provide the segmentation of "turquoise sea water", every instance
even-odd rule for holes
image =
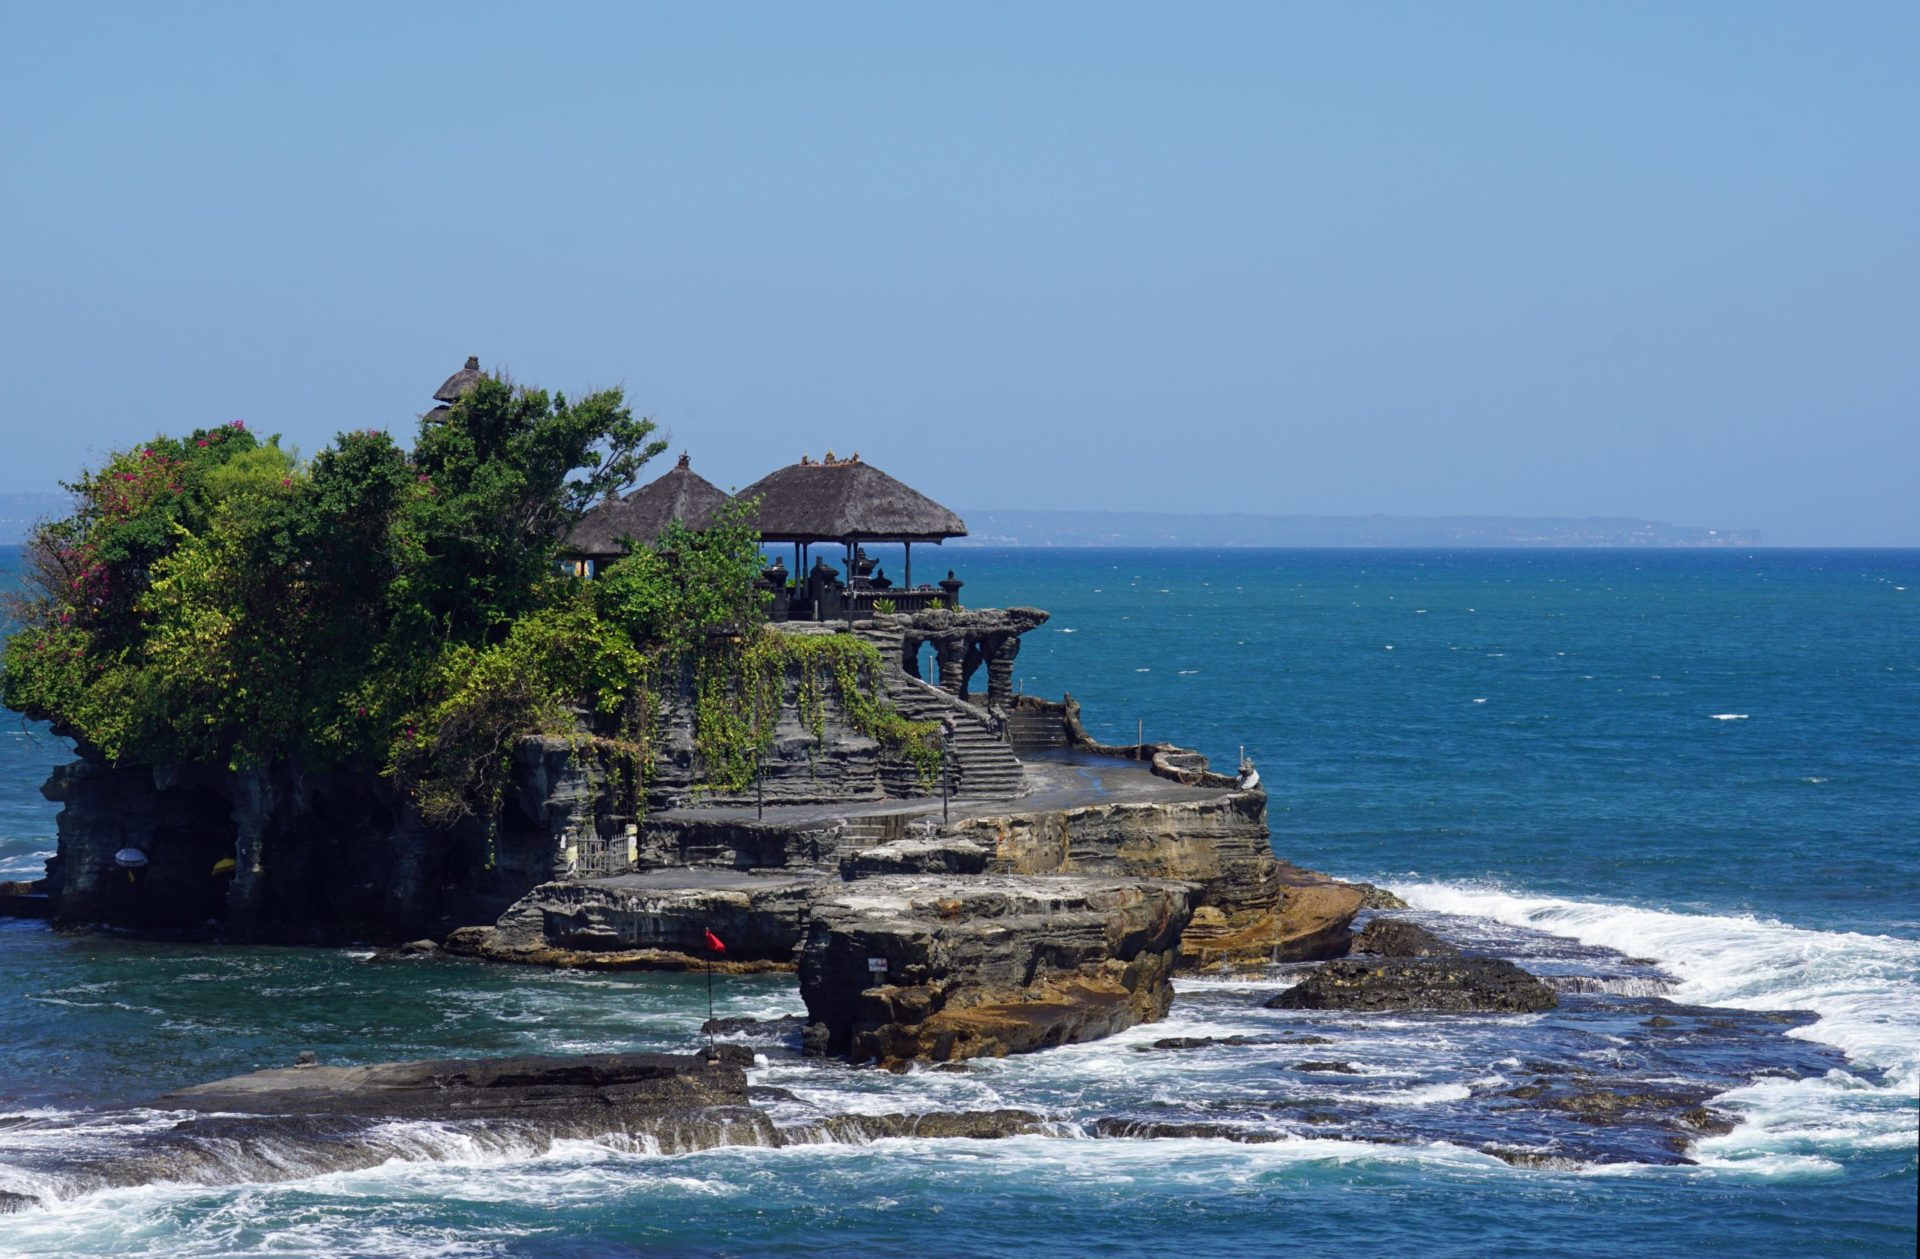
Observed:
[[[1531,1054],[1604,1061],[1633,1051],[1596,1007],[1524,1021],[1324,1022],[1362,1077],[1341,1084],[1404,1135],[1392,1146],[1293,1129],[1277,1144],[1036,1138],[722,1151],[670,1159],[575,1142],[535,1154],[441,1148],[441,1158],[271,1185],[157,1186],[92,1193],[0,1221],[0,1253],[424,1254],[1155,1253],[1193,1246],[1232,1256],[1306,1247],[1354,1254],[1912,1254],[1920,1022],[1920,552],[1302,552],[1002,551],[953,550],[971,605],[1035,604],[1054,612],[1017,662],[1030,691],[1076,695],[1096,735],[1176,739],[1227,761],[1244,745],[1267,781],[1276,851],[1305,865],[1391,884],[1424,911],[1461,915],[1516,951],[1597,946],[1659,961],[1691,1004],[1812,1012],[1790,1043],[1806,1060],[1721,1097],[1742,1126],[1699,1145],[1693,1168],[1627,1161],[1589,1170],[1516,1169],[1445,1136],[1456,1110]],[[38,1123],[0,1131],[0,1188],[34,1187],[6,1171],[9,1149],[74,1138],[45,1128],[73,1112],[135,1102],[163,1088],[287,1061],[308,1047],[332,1062],[537,1049],[686,1048],[705,1008],[699,982],[671,976],[575,976],[444,961],[370,966],[356,950],[248,950],[55,935],[34,923],[0,923],[0,1110]],[[825,1109],[907,1110],[1017,1104],[1073,1119],[1127,1109],[1261,1121],[1266,1104],[1320,1086],[1255,1053],[1134,1054],[1156,1036],[1270,1031],[1283,1016],[1258,1007],[1274,986],[1186,983],[1168,1024],[955,1075],[857,1072],[771,1057],[757,1076]],[[0,877],[31,877],[54,832],[38,781],[66,753],[46,733],[13,721],[0,736]],[[728,1013],[771,1015],[800,1008],[788,979],[751,977],[722,985]],[[1732,1069],[1708,1054],[1686,1069]]]

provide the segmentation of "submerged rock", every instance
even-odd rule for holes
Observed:
[[[1324,1045],[1336,1043],[1330,1038],[1318,1036],[1289,1034],[1262,1036],[1235,1034],[1223,1037],[1181,1037],[1163,1038],[1148,1045],[1134,1045],[1134,1052],[1179,1051],[1218,1046],[1241,1047],[1255,1047],[1281,1045]]]
[[[1460,950],[1420,925],[1403,919],[1376,917],[1352,939],[1351,951],[1383,957],[1456,957],[1461,955]]]
[[[1485,1146],[1482,1151],[1515,1167],[1527,1169],[1572,1171],[1585,1167],[1586,1163],[1579,1159],[1544,1151],[1497,1146]]]
[[[802,996],[819,1031],[809,1030],[809,1042],[820,1051],[889,1065],[1009,1054],[1099,1038],[1163,1016],[1172,1000],[1171,975],[1177,943],[1190,915],[1188,887],[1182,883],[1075,876],[1028,878],[989,875],[970,877],[892,876],[862,880],[817,900],[799,959]]]
[[[1327,963],[1300,983],[1265,1003],[1268,1008],[1520,1013],[1545,1011],[1557,1006],[1557,996],[1551,987],[1507,960],[1484,958],[1419,958],[1374,963],[1352,960]]]
[[[1095,1137],[1127,1139],[1180,1139],[1191,1140],[1220,1139],[1250,1144],[1273,1143],[1289,1139],[1289,1133],[1215,1122],[1191,1121],[1144,1120],[1124,1117],[1100,1117],[1087,1126]]]
[[[1053,1125],[1041,1115],[1022,1109],[997,1109],[981,1111],[834,1115],[815,1125],[799,1125],[782,1130],[782,1144],[807,1144],[810,1140],[867,1141],[907,1137],[927,1139],[961,1139],[984,1140],[1045,1133]]]
[[[1632,976],[1628,977],[1572,975],[1547,976],[1545,981],[1561,993],[1600,994],[1630,996],[1661,996],[1671,993],[1676,986],[1672,981],[1656,976]]]
[[[747,1016],[714,1018],[702,1024],[700,1030],[702,1034],[723,1035],[744,1033],[759,1036],[782,1036],[802,1032],[807,1021],[805,1015],[784,1015],[765,1019]]]

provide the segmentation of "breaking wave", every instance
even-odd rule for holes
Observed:
[[[1915,1147],[1916,1090],[1920,1090],[1920,942],[1890,936],[1812,930],[1750,916],[1675,913],[1617,904],[1531,895],[1488,885],[1397,882],[1392,888],[1416,909],[1485,917],[1656,960],[1678,980],[1667,995],[1681,1002],[1755,1010],[1804,1010],[1819,1016],[1813,1023],[1786,1033],[1839,1048],[1855,1068],[1799,1080],[1764,1080],[1724,1093],[1717,1101],[1745,1120],[1732,1134],[1700,1141],[1695,1150],[1705,1165],[1740,1163],[1747,1170],[1813,1170],[1834,1151]]]

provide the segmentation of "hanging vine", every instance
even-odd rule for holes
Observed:
[[[714,641],[697,652],[694,667],[694,743],[701,790],[724,794],[740,793],[752,784],[757,756],[769,749],[790,682],[799,723],[812,735],[817,748],[825,745],[829,692],[846,724],[913,764],[927,783],[937,775],[941,751],[937,724],[909,721],[892,708],[881,688],[883,662],[878,649],[848,634],[808,635],[785,634],[762,628],[756,633]]]

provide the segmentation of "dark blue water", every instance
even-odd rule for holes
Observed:
[[[1325,1082],[1260,1051],[1139,1054],[1132,1047],[1160,1036],[1274,1032],[1300,1018],[1258,1006],[1280,982],[1185,984],[1170,1021],[1107,1041],[945,1074],[855,1072],[771,1057],[758,1075],[824,1110],[1030,1105],[1069,1120],[1127,1110],[1277,1124],[1287,1141],[908,1141],[658,1158],[582,1143],[524,1156],[472,1153],[272,1186],[161,1186],[92,1194],[0,1221],[0,1252],[421,1254],[1160,1253],[1185,1246],[1244,1256],[1287,1248],[1438,1255],[1667,1253],[1907,1255],[1913,1253],[1920,1038],[1920,552],[1601,553],[1111,552],[954,550],[969,603],[1044,605],[1054,619],[1028,639],[1017,666],[1031,691],[1075,693],[1097,735],[1175,739],[1228,759],[1244,744],[1267,778],[1276,850],[1304,864],[1391,883],[1425,912],[1456,914],[1529,960],[1618,951],[1658,959],[1687,1003],[1811,1012],[1784,1047],[1750,1044],[1779,1074],[1742,1085],[1726,1052],[1704,1047],[1661,1068],[1725,1082],[1740,1128],[1697,1145],[1691,1168],[1632,1161],[1598,1170],[1515,1169],[1446,1134],[1470,1131],[1476,1099],[1538,1054],[1602,1065],[1644,1054],[1619,1010],[1579,999],[1541,1020],[1322,1020],[1315,1025],[1362,1074]],[[318,1051],[331,1061],[549,1048],[683,1047],[703,1012],[699,990],[680,977],[562,975],[446,961],[378,966],[353,950],[225,950],[55,934],[26,923],[0,925],[0,1111],[60,1115]],[[0,738],[0,871],[27,872],[51,846],[52,810],[36,793],[59,742],[17,725]],[[1398,1145],[1287,1124],[1279,1108],[1330,1089]],[[724,985],[730,1011],[765,1015],[799,1009],[789,980],[759,978]],[[33,1141],[0,1132],[0,1189],[9,1151]]]
[[[983,607],[1030,600],[1053,611],[1051,623],[1028,637],[1016,667],[1037,693],[1073,692],[1096,735],[1131,743],[1137,730],[1197,747],[1228,764],[1242,744],[1262,767],[1277,848],[1336,869],[1449,879],[1482,879],[1662,908],[1780,915],[1800,925],[1916,935],[1920,920],[1920,552],[1110,552],[962,550],[969,601]]]

